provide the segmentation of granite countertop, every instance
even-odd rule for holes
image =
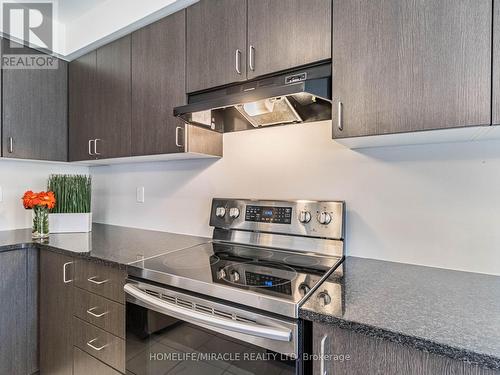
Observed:
[[[300,318],[333,325],[352,330],[362,334],[380,338],[455,359],[493,369],[500,369],[500,276],[495,276],[390,262],[352,257],[347,257],[342,266],[332,277],[331,283],[323,288],[318,289],[300,309]],[[332,303],[325,308],[319,305],[317,295],[327,287],[332,297]]]
[[[34,241],[31,237],[31,229],[24,229],[5,231],[0,231],[0,251],[5,251],[28,247],[35,247],[82,257],[92,260],[114,264],[123,267],[136,261],[159,255],[204,243],[210,242],[210,238],[139,229],[94,223],[90,233],[77,233],[51,234],[47,240],[41,241]]]

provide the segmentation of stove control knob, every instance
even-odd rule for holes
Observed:
[[[226,273],[224,269],[225,268],[222,268],[218,270],[217,275],[217,279],[224,279],[226,277]]]
[[[216,216],[220,218],[223,218],[225,216],[226,212],[226,211],[225,207],[220,206],[216,208]]]
[[[324,292],[319,293],[318,297],[321,307],[324,307],[331,303],[331,298],[327,292],[326,291],[322,291]]]
[[[232,219],[236,219],[238,216],[239,218],[240,212],[239,208],[233,207],[234,208],[230,208],[229,215]]]
[[[301,283],[299,286],[299,290],[302,296],[304,296],[312,289],[305,283]]]
[[[327,225],[331,222],[332,219],[331,216],[328,212],[321,212],[318,216],[318,221],[320,224]]]
[[[238,282],[240,279],[240,274],[236,271],[232,271],[231,274],[231,281],[236,282]]]
[[[299,221],[302,223],[306,223],[310,222],[311,218],[311,215],[309,211],[301,211],[299,215]]]

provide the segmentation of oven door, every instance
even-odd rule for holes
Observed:
[[[298,325],[296,321],[281,320],[201,298],[174,290],[143,283],[135,280],[128,280],[125,289],[127,296],[126,368],[128,373],[139,375],[164,374],[275,374],[299,374],[301,365],[298,357]]]

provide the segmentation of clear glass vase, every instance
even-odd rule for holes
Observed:
[[[33,208],[33,215],[32,238],[35,239],[43,239],[49,237],[49,211],[47,207],[41,206],[37,206]]]

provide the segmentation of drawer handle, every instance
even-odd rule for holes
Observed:
[[[67,262],[63,264],[63,281],[66,285],[66,283],[70,283],[74,280],[67,278],[67,266],[73,264],[73,262]]]
[[[99,277],[98,276],[95,276],[91,277],[87,279],[88,281],[97,285],[100,285],[105,283],[109,281],[108,279],[102,280],[101,281],[95,280]]]
[[[87,310],[87,312],[88,314],[97,318],[99,318],[109,313],[110,312],[106,311],[102,313],[98,314],[93,312],[98,308],[97,306]]]
[[[93,349],[97,351],[101,351],[103,349],[109,345],[107,344],[106,344],[102,346],[98,347],[93,345],[93,343],[97,341],[98,339],[99,338],[95,338],[87,342],[87,347],[88,346]]]

